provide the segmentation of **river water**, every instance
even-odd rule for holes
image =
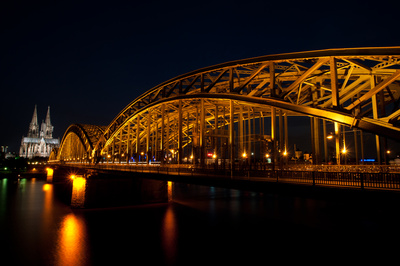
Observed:
[[[0,251],[1,265],[221,265],[260,264],[314,262],[325,264],[332,261],[357,261],[386,258],[398,254],[400,225],[398,201],[367,199],[341,199],[341,195],[325,197],[314,197],[283,195],[177,183],[170,183],[173,199],[165,203],[142,204],[130,206],[83,209],[71,209],[65,198],[64,189],[35,178],[15,180],[0,178],[0,226],[1,244]]]

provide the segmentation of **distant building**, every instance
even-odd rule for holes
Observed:
[[[48,109],[45,122],[43,120],[39,131],[39,127],[37,115],[37,108],[36,104],[33,115],[32,120],[29,126],[28,136],[22,138],[19,156],[22,157],[28,158],[39,157],[49,157],[51,152],[54,147],[59,147],[59,140],[52,137],[54,127],[51,125],[50,118],[50,106]]]

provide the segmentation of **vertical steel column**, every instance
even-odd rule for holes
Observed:
[[[328,151],[327,142],[326,125],[326,121],[327,120],[323,119],[323,131],[324,147],[324,158],[325,164],[327,164],[329,159],[328,158]]]
[[[182,164],[183,155],[182,142],[182,100],[179,100],[178,103],[178,165]]]
[[[361,154],[362,164],[364,164],[364,158],[365,160],[364,155],[364,145],[363,136],[363,132],[364,131],[360,130],[360,142]]]
[[[333,57],[331,57],[330,60],[330,66],[331,82],[332,98],[332,102],[333,108],[339,108],[340,104],[338,87],[337,72],[336,63],[336,59]]]
[[[272,162],[272,170],[275,170],[276,158],[276,119],[276,108],[271,106],[271,138],[272,148],[271,152]]]
[[[154,119],[155,123],[155,127],[153,135],[153,157],[158,161],[160,160],[159,156],[158,147],[159,131],[158,129],[159,127],[158,114],[159,113],[155,112],[155,116]]]
[[[283,122],[282,109],[279,109],[279,159],[280,169],[282,169],[283,165],[283,152],[284,146],[283,148],[284,142],[284,129]]]
[[[218,106],[216,103],[215,108],[214,125],[215,126],[214,141],[214,146],[215,162],[218,166],[218,158],[219,160],[218,151],[218,134],[219,136],[218,128],[219,120]]]
[[[275,63],[271,62],[269,64],[270,81],[270,92],[272,97],[276,97],[277,95],[277,93],[275,89],[275,69],[274,64]]]
[[[137,122],[136,137],[136,163],[138,166],[139,161],[139,157],[140,141],[140,117],[138,114],[137,118]]]
[[[239,105],[239,157],[241,157],[244,152],[244,136],[243,119],[243,106],[241,105]]]
[[[200,163],[201,167],[204,167],[205,163],[205,143],[204,139],[205,127],[205,116],[204,103],[204,99],[201,99],[200,102],[200,132],[199,136],[200,140],[199,139],[200,151]]]
[[[190,114],[188,110],[187,112],[186,129],[186,141],[187,145],[189,144],[190,138],[189,134],[190,124]],[[186,154],[188,153],[189,147],[190,146],[187,146],[186,150]],[[188,163],[188,159],[189,157],[190,159],[191,154],[189,154],[188,158],[187,157],[186,163]],[[193,147],[193,142],[192,145]]]
[[[116,138],[114,135],[112,145],[112,156],[111,154],[112,163],[114,163],[114,159],[115,149],[115,144]]]
[[[248,114],[247,127],[247,133],[248,131],[247,138],[247,148],[248,152],[247,153],[247,160],[250,166],[251,162],[251,122],[250,107],[248,107],[247,114]]]
[[[319,164],[321,163],[320,146],[320,123],[319,118],[315,117],[314,118],[314,137],[315,149],[315,153],[313,156],[313,160],[314,164]]]
[[[119,157],[119,163],[121,163],[121,158],[122,160],[121,155],[121,150],[123,142],[122,140],[123,134],[123,128],[121,128],[120,134],[119,149],[118,153]]]
[[[151,151],[150,142],[150,138],[151,116],[151,110],[149,109],[148,111],[146,127],[147,134],[146,132],[146,162],[148,165],[150,161]]]
[[[170,127],[169,114],[167,114],[167,118],[166,133],[166,146],[165,148],[168,155],[170,148]],[[169,158],[166,159],[169,160]]]
[[[131,140],[130,135],[131,131],[130,133],[131,127],[131,123],[129,120],[128,124],[127,135],[127,142],[126,157],[126,161],[128,165],[129,163],[130,155],[131,151],[130,144]]]
[[[311,150],[312,158],[312,163],[315,164],[315,144],[314,137],[315,139],[314,132],[315,134],[314,129],[314,121],[313,117],[310,117],[310,130],[311,136],[312,152]]]
[[[196,104],[196,110],[194,126],[194,131],[196,133],[192,135],[196,136],[192,139],[195,140],[194,144],[195,148],[192,148],[193,152],[193,158],[194,162],[197,166],[198,163],[199,153],[199,116],[198,104]]]
[[[288,123],[287,110],[284,114],[284,121],[285,137],[284,149],[285,155],[285,162],[287,165],[288,161],[289,154],[288,147]]]
[[[161,109],[161,127],[160,144],[159,148],[160,152],[160,160],[162,165],[164,165],[164,161],[165,157],[164,152],[164,134],[165,128],[164,122],[165,104],[162,104]]]
[[[234,149],[234,104],[233,100],[230,100],[230,114],[229,133],[229,141],[230,161],[231,177],[233,177],[233,173],[235,166],[234,168],[235,163],[235,159],[234,154],[235,154]]]
[[[378,119],[378,112],[377,97],[375,93],[373,96],[372,94],[372,105],[373,119]],[[381,158],[380,143],[380,139],[379,135],[375,134],[376,150],[378,161],[379,166],[381,163]],[[371,89],[372,90],[374,89],[375,85],[375,77],[373,74],[370,79]]]
[[[335,138],[335,145],[336,161],[337,165],[340,165],[340,127],[339,123],[335,122],[334,121]]]

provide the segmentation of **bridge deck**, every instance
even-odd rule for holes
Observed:
[[[367,172],[343,171],[343,169],[353,169],[350,167],[346,168],[340,167],[341,171],[334,171],[334,168],[327,168],[323,170],[316,170],[312,168],[307,168],[310,170],[274,170],[270,169],[262,170],[238,170],[232,171],[225,169],[213,169],[189,167],[180,167],[177,165],[170,165],[166,166],[154,165],[150,166],[146,165],[126,164],[88,164],[70,163],[65,165],[67,166],[107,171],[122,172],[133,172],[164,175],[198,178],[204,177],[217,179],[262,182],[284,183],[315,186],[328,186],[342,188],[347,188],[391,190],[400,190],[400,172],[390,172],[388,167],[384,168],[374,168],[381,171]]]

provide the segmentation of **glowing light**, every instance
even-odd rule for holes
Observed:
[[[168,202],[171,202],[172,200],[173,193],[172,182],[170,181],[167,182]]]
[[[51,168],[46,168],[47,172],[47,182],[52,182],[53,180],[53,176],[54,170]]]
[[[386,153],[389,154],[392,152],[389,150],[387,150]]]
[[[347,152],[346,148],[344,147],[342,151],[343,154],[346,154]]]
[[[286,149],[283,153],[284,156],[287,156],[287,152]]]
[[[175,263],[177,252],[177,231],[178,233],[177,227],[177,223],[173,207],[172,208],[172,205],[167,208],[163,221],[162,232],[162,243],[163,249],[165,253],[165,257],[168,262],[169,265],[175,265]]]
[[[70,177],[73,181],[76,177],[76,175],[72,174],[74,175],[70,175]]]
[[[51,185],[49,184],[44,184],[43,187],[43,191],[45,191],[45,192],[50,190],[51,189]]]
[[[247,156],[246,152],[245,151],[242,155],[243,158],[246,158]]]
[[[215,154],[214,153],[212,157],[215,159],[217,158],[217,155]]]
[[[56,265],[82,265],[85,259],[87,253],[86,248],[86,227],[84,222],[78,217],[73,214],[68,214],[64,219],[61,226],[60,230],[58,234],[57,257]]]
[[[329,135],[325,138],[329,139],[333,139],[333,135]]]
[[[270,156],[267,152],[266,157],[267,158],[271,157]]]
[[[71,201],[71,207],[78,208],[83,208],[84,206],[85,201],[86,185],[86,179],[82,176],[76,176],[73,180],[72,192]]]

